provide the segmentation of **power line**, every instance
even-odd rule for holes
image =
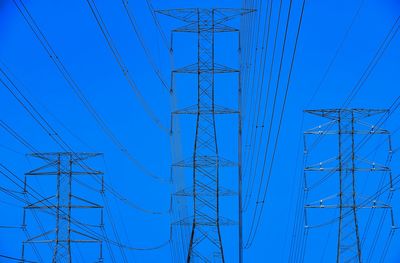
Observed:
[[[119,51],[115,45],[106,25],[96,5],[94,0],[86,0],[87,3],[94,17],[96,22],[100,29],[105,40],[113,55],[125,78],[138,99],[141,105],[144,109],[147,114],[159,128],[163,131],[168,134],[169,130],[160,120],[156,115],[151,107],[145,99],[141,93],[135,81],[131,75],[127,66],[123,60],[122,56],[121,56]]]
[[[73,152],[70,146],[63,140],[58,132],[45,120],[44,116],[40,114],[33,104],[29,102],[28,98],[24,96],[20,90],[16,87],[12,80],[8,78],[4,71],[0,69],[3,74],[7,79],[11,85],[9,85],[2,79],[0,79],[2,83],[13,95],[21,105],[37,123],[45,130],[47,135],[58,145],[63,149],[68,151]],[[36,149],[32,146],[7,125],[2,121],[1,126],[21,143],[36,153]],[[109,186],[107,188],[112,189],[111,193],[122,199],[129,200],[120,194],[116,195],[117,191]],[[126,245],[123,246],[132,250],[136,249],[141,250],[146,248],[137,248]],[[112,244],[117,245],[121,243],[113,241]]]
[[[163,87],[170,93],[172,89],[168,86],[167,82],[162,75],[160,69],[155,62],[155,61],[151,53],[144,40],[144,38],[139,28],[135,17],[129,6],[129,1],[127,0],[122,0],[123,5],[133,30],[141,46],[144,51],[148,61],[156,75],[160,81]]]
[[[37,39],[45,50],[67,83],[81,102],[89,112],[104,133],[119,150],[124,155],[144,174],[164,183],[165,179],[155,175],[145,167],[142,163],[138,161],[122,142],[117,137],[102,117],[96,110],[82,91],[82,90],[64,65],[61,60],[52,47],[44,34],[41,30],[22,0],[13,0],[14,3],[18,10],[25,20]]]
[[[0,81],[28,113],[46,133],[53,141],[63,149],[72,151],[72,149],[61,137],[58,131],[55,130],[45,118],[29,100],[21,91],[15,84],[11,79],[9,79],[5,72],[0,68],[0,73],[2,73],[6,78],[11,85],[8,85],[4,80],[0,78]],[[140,211],[152,214],[165,214],[162,212],[157,211],[153,211],[146,209],[142,208],[134,202],[122,195],[116,190],[108,184],[105,184],[106,189],[112,194],[119,200]],[[18,141],[32,152],[37,154],[39,151],[16,131],[7,124],[2,120],[0,120],[0,127],[1,127]]]
[[[146,3],[150,12],[155,25],[158,31],[162,38],[163,42],[165,46],[168,50],[171,55],[172,52],[171,46],[170,46],[166,36],[163,30],[156,14],[156,12],[152,3],[152,0],[146,0]]]
[[[60,147],[64,147],[68,148],[65,142],[58,134],[55,130],[31,102],[27,98],[3,69],[0,66],[0,77],[2,76],[5,78],[0,78],[0,81],[3,85],[11,94],[18,102],[28,113],[42,128],[50,137],[54,139],[56,143],[60,145]],[[115,145],[119,147],[120,151],[125,154],[134,165],[138,168],[146,175],[164,183],[165,179],[155,175],[151,172],[142,164],[136,159],[133,156],[117,138],[111,133],[107,133],[113,141]],[[101,126],[107,129],[106,126]]]
[[[400,27],[400,16],[398,16],[395,22],[386,36],[384,40],[383,40],[374,56],[369,63],[366,68],[364,72],[355,85],[354,85],[346,99],[343,105],[343,107],[347,107],[355,97],[363,86],[381,59],[395,37],[399,31]]]
[[[323,86],[327,79],[332,68],[336,61],[338,57],[338,56],[343,48],[345,43],[349,36],[352,30],[354,25],[358,18],[360,14],[365,1],[366,0],[360,0],[359,6],[354,14],[350,23],[346,30],[344,35],[337,48],[336,49],[334,54],[323,74],[317,86],[308,103],[307,104],[306,108],[308,108],[316,96]]]
[[[82,224],[77,220],[71,217],[71,222],[81,229],[85,230],[89,233],[95,237],[101,238],[105,242],[107,242],[115,246],[121,246],[125,249],[132,250],[152,250],[159,249],[165,246],[170,241],[163,242],[159,245],[151,247],[136,247],[125,244],[109,239],[104,236],[94,232],[84,224]],[[0,169],[3,169],[4,171],[0,170],[0,173],[12,182],[18,187],[22,190],[24,189],[24,181],[19,178],[19,177],[3,164],[0,162]],[[51,206],[55,205],[49,201],[32,187],[27,183],[26,186],[29,190],[28,195],[32,196],[35,200],[42,201],[44,205]],[[63,213],[62,210],[58,212]],[[56,211],[52,211],[53,214]],[[28,204],[26,200],[25,202]]]
[[[249,237],[246,243],[246,247],[249,248],[253,243],[259,227],[267,193],[270,180],[272,174],[272,170],[275,159],[278,142],[286,104],[287,97],[291,82],[291,78],[294,64],[296,56],[297,48],[299,38],[302,24],[306,0],[303,0],[301,8],[301,11],[297,29],[293,52],[292,54],[288,76],[285,89],[284,99],[281,110],[280,115],[277,134],[275,140],[271,159],[268,171],[267,179],[261,201],[258,199],[261,195],[262,179],[264,175],[267,155],[265,153],[263,164],[261,179],[261,183],[259,187],[257,199],[256,208],[253,214]],[[256,220],[256,214],[259,204],[261,204],[260,211]],[[288,29],[290,14],[290,8],[289,11],[286,32]],[[269,124],[272,125],[272,123]]]

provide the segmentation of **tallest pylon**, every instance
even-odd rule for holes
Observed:
[[[177,163],[176,166],[193,168],[192,188],[180,191],[180,195],[190,195],[193,199],[193,217],[183,219],[178,223],[191,225],[190,237],[186,260],[188,262],[225,262],[224,251],[221,234],[220,225],[232,224],[232,220],[227,220],[220,216],[220,196],[233,193],[220,186],[219,170],[220,166],[230,166],[235,164],[220,157],[218,147],[217,137],[216,114],[238,114],[239,110],[232,110],[215,104],[215,74],[236,73],[240,71],[215,63],[215,34],[225,32],[237,32],[238,30],[228,26],[226,22],[236,17],[249,12],[249,10],[233,9],[178,9],[176,10],[157,11],[160,13],[175,18],[187,23],[173,32],[193,33],[197,34],[197,62],[173,71],[174,73],[191,74],[197,74],[197,104],[175,112],[175,114],[189,114],[196,115],[196,124],[193,154],[191,158]]]

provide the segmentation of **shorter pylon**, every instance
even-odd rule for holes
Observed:
[[[103,240],[97,229],[103,229],[103,206],[87,199],[81,196],[83,192],[87,195],[87,189],[83,190],[81,186],[89,186],[88,177],[96,181],[100,187],[97,189],[90,183],[90,189],[94,189],[98,194],[104,193],[104,186],[103,173],[90,167],[88,163],[93,158],[101,156],[102,154],[94,153],[53,152],[55,153],[36,153],[29,155],[34,158],[40,160],[45,163],[25,174],[25,183],[24,194],[28,205],[24,206],[22,227],[28,238],[22,243],[22,261],[25,258],[27,251],[26,245],[30,245],[36,253],[43,250],[36,247],[40,244],[47,244],[52,251],[46,254],[46,259],[55,263],[72,263],[72,244],[96,244],[99,248],[98,256],[91,257],[91,261],[103,262],[102,247]],[[99,211],[98,215],[100,219],[97,225],[83,222],[82,218],[75,218],[75,212],[79,209],[94,209]],[[44,177],[55,177],[56,181],[54,185],[45,185],[46,193],[33,188],[28,181],[28,177],[36,177],[44,180]],[[28,211],[30,211],[39,225],[42,232],[38,234],[30,235],[27,227],[28,215]],[[41,216],[35,212],[39,211],[54,218],[51,222],[41,220]],[[50,187],[55,188],[55,194],[47,194],[54,191],[46,190]],[[80,214],[76,212],[76,217]]]

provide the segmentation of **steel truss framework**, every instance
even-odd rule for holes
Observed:
[[[29,191],[37,193],[37,191],[28,186],[28,178],[33,177],[56,176],[56,191],[55,195],[47,196],[42,197],[45,194],[39,193],[42,199],[29,204],[24,207],[22,229],[27,231],[27,211],[32,210],[40,210],[55,217],[55,228],[34,236],[30,237],[22,243],[22,259],[24,262],[26,245],[32,246],[35,248],[37,244],[49,244],[52,249],[52,263],[60,263],[64,262],[69,263],[73,262],[71,251],[71,245],[75,243],[88,244],[93,243],[99,246],[98,262],[103,262],[102,246],[103,242],[99,237],[80,229],[75,226],[83,225],[88,226],[92,229],[98,228],[103,229],[103,206],[74,194],[73,184],[74,178],[79,176],[84,181],[86,176],[97,176],[100,180],[100,184],[99,194],[104,194],[104,188],[103,173],[90,167],[85,161],[103,155],[98,153],[53,152],[55,153],[36,153],[29,155],[34,158],[39,159],[45,162],[42,166],[30,171],[25,174],[25,186],[24,195],[28,201]],[[77,209],[98,209],[100,212],[100,221],[98,225],[88,224],[78,221],[72,217],[73,211]]]
[[[392,231],[395,229],[392,206],[360,192],[357,186],[357,179],[370,173],[382,172],[390,188],[390,197],[393,193],[392,174],[388,164],[391,159],[392,151],[389,131],[366,122],[367,118],[384,114],[387,110],[361,109],[321,109],[319,110],[306,110],[305,113],[330,120],[328,122],[304,132],[304,146],[305,162],[304,175],[306,203],[305,208],[305,226],[306,230],[314,227],[310,225],[307,211],[311,209],[335,209],[339,210],[336,255],[336,262],[354,262],[361,263],[363,258],[362,247],[362,240],[360,240],[359,209],[388,209],[391,214]],[[358,143],[357,139],[362,139],[366,136],[387,136],[388,146],[387,164],[380,164],[358,155],[358,150],[362,140]],[[309,164],[307,160],[310,152],[307,141],[312,137],[319,142],[323,136],[337,136],[337,153],[333,153],[334,157],[320,161],[315,164]],[[317,172],[323,174],[325,179],[330,176],[337,175],[339,188],[337,193],[310,202],[307,197],[311,190],[321,185],[317,183],[312,185],[309,180],[310,173]]]
[[[229,196],[236,195],[235,191],[220,186],[219,168],[226,166],[238,166],[239,184],[239,261],[242,262],[242,256],[241,207],[241,125],[240,102],[241,98],[240,71],[214,62],[215,52],[214,38],[216,33],[224,33],[231,32],[239,34],[239,30],[225,23],[237,17],[251,12],[251,10],[235,9],[196,9],[179,9],[158,11],[158,13],[186,22],[183,26],[173,30],[171,39],[173,43],[173,33],[190,33],[197,34],[197,62],[172,71],[172,84],[175,74],[196,74],[198,78],[197,97],[197,104],[173,112],[171,120],[172,124],[175,115],[187,114],[196,116],[196,130],[193,155],[190,159],[177,162],[172,166],[179,167],[188,167],[193,169],[193,186],[189,189],[181,189],[175,194],[179,196],[191,196],[193,200],[193,217],[181,219],[177,224],[184,225],[191,225],[191,232],[186,262],[225,262],[220,225],[235,225],[234,221],[220,216],[220,196]],[[220,157],[217,140],[215,116],[218,114],[235,114],[239,115],[238,136],[238,163]],[[239,74],[238,94],[239,100],[237,109],[232,109],[217,105],[215,101],[214,92],[215,88],[214,81],[215,74],[233,74]]]

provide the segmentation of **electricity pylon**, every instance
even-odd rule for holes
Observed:
[[[191,226],[189,245],[186,262],[225,262],[224,249],[222,242],[220,225],[234,225],[233,221],[220,216],[220,197],[233,195],[234,191],[228,190],[220,185],[219,168],[225,166],[238,166],[238,179],[239,241],[239,261],[242,262],[241,185],[241,117],[240,110],[241,90],[239,82],[238,94],[239,100],[238,109],[230,109],[226,107],[220,106],[215,103],[215,74],[239,73],[240,81],[240,71],[215,62],[215,33],[239,32],[239,30],[228,25],[227,22],[239,16],[251,12],[251,10],[233,9],[180,9],[159,11],[157,12],[182,21],[186,24],[174,30],[173,33],[191,33],[197,34],[197,62],[184,67],[173,70],[172,75],[173,80],[175,74],[197,74],[197,104],[173,112],[172,116],[179,114],[190,114],[196,116],[196,130],[192,157],[174,164],[175,167],[187,167],[193,169],[193,180],[191,189],[181,189],[176,195],[193,197],[193,217],[181,219],[178,224]],[[219,149],[217,141],[217,130],[215,116],[218,114],[238,114],[239,118],[238,133],[238,164],[220,157]]]
[[[98,228],[103,228],[103,206],[88,200],[77,194],[81,192],[87,193],[87,189],[77,189],[78,183],[84,186],[87,181],[87,177],[92,177],[101,187],[97,193],[104,193],[104,188],[103,173],[90,167],[87,163],[88,160],[102,155],[98,153],[85,153],[57,152],[53,153],[34,153],[29,156],[44,161],[44,164],[37,168],[26,173],[24,194],[29,204],[24,208],[22,229],[27,232],[27,211],[30,210],[38,220],[37,211],[43,211],[44,213],[53,217],[53,222],[44,222],[37,221],[41,226],[44,232],[30,237],[22,243],[22,260],[24,260],[26,251],[26,244],[31,245],[36,251],[36,245],[41,244],[48,244],[52,251],[51,259],[53,263],[60,263],[64,262],[69,263],[73,262],[72,255],[72,244],[97,244],[99,247],[99,254],[96,258],[97,262],[103,262],[102,247],[102,241],[95,229]],[[50,194],[39,192],[39,189],[34,189],[28,182],[28,178],[33,176],[46,179],[42,177],[56,177],[54,188],[56,188],[55,194]],[[98,209],[100,212],[100,221],[98,225],[83,222],[73,216],[73,210]],[[55,225],[54,229],[43,229],[43,225]],[[36,200],[32,202],[30,196],[34,196]]]
[[[361,215],[360,210],[373,209],[381,209],[390,211],[391,217],[392,231],[394,227],[392,207],[389,203],[394,190],[393,188],[391,170],[389,166],[392,153],[390,137],[390,132],[378,126],[367,123],[367,119],[374,117],[379,118],[388,111],[369,109],[319,109],[317,110],[306,110],[305,113],[330,120],[324,124],[304,132],[305,158],[304,178],[305,186],[305,226],[307,230],[315,227],[310,222],[310,209],[335,209],[338,213],[333,222],[328,220],[327,225],[337,221],[338,226],[336,248],[336,263],[353,262],[361,263],[363,259],[363,244],[366,238],[365,231],[372,226],[364,226],[362,231],[362,223],[371,222],[371,218],[367,220]],[[365,154],[365,147],[370,139],[376,139],[380,136],[383,136],[388,148],[388,153],[384,154],[387,163],[383,164],[367,159],[369,154]],[[379,173],[383,175],[378,184],[371,188],[366,187],[369,178]],[[326,196],[313,196],[316,200],[310,200],[309,196],[320,187]],[[329,137],[333,140],[332,136],[337,136],[334,140],[322,145],[321,151],[315,151],[316,146]],[[382,194],[384,188],[389,192],[387,201],[379,201]],[[376,148],[372,153],[379,157]],[[312,143],[308,142],[311,136]],[[313,173],[321,175],[316,177]],[[321,160],[321,156],[327,159]],[[325,224],[318,224],[319,227]]]

